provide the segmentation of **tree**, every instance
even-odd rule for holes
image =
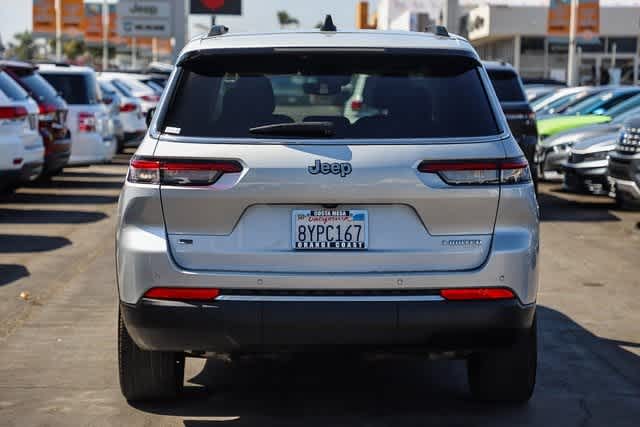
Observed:
[[[72,39],[63,43],[63,52],[69,60],[75,60],[79,56],[83,55],[86,50],[84,41],[80,39]]]
[[[277,16],[280,26],[282,29],[290,25],[294,25],[297,27],[300,25],[299,20],[289,15],[288,12],[284,11],[277,11]]]
[[[36,51],[36,47],[34,43],[33,37],[31,33],[27,31],[23,31],[25,32],[15,34],[14,38],[17,42],[17,44],[9,43],[11,53],[7,56],[10,56],[20,60],[30,60],[34,59]]]

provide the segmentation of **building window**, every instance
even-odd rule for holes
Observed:
[[[616,49],[617,53],[636,53],[637,45],[637,38],[627,37],[608,37],[608,48],[609,52],[612,52],[614,42],[616,45]]]
[[[544,52],[545,38],[543,37],[522,37],[521,44],[521,50],[523,54],[531,52]]]

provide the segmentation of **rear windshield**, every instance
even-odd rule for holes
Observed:
[[[478,64],[470,58],[436,55],[376,55],[274,54],[267,56],[254,55],[205,57],[194,64],[185,64],[182,69],[161,128],[182,136],[271,138],[275,137],[318,138],[312,128],[314,123],[330,130],[325,136],[333,138],[406,138],[467,137],[497,135],[499,129],[481,79]],[[276,124],[285,130],[280,134],[276,128],[262,133],[254,129]]]
[[[45,79],[60,92],[68,104],[97,104],[99,101],[99,94],[96,81],[94,76],[88,73],[84,74],[76,73],[54,73],[48,72],[42,74]]]
[[[131,78],[117,78],[112,81],[112,83],[123,91],[131,94],[136,92],[145,93],[154,93],[154,90],[150,87],[139,81],[135,80]]]
[[[4,93],[7,97],[13,100],[23,100],[28,97],[28,93],[7,74],[7,73],[0,71],[0,91]]]
[[[521,102],[526,101],[526,97],[517,74],[507,70],[487,70],[498,98],[502,102]]]

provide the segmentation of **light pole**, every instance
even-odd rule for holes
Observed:
[[[56,37],[55,45],[56,55],[56,61],[59,62],[62,60],[62,45],[61,41],[62,29],[62,9],[61,4],[62,0],[55,0],[54,7],[55,11]]]
[[[570,11],[570,18],[569,41],[568,61],[567,80],[568,86],[576,86],[576,51],[577,41],[578,11],[578,6],[579,0],[571,0]]]
[[[107,0],[103,0],[102,13],[102,27],[103,31],[102,38],[103,45],[102,56],[102,70],[105,71],[108,69],[108,47],[109,25],[109,6]]]

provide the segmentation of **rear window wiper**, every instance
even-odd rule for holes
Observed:
[[[306,136],[329,137],[335,134],[333,123],[329,122],[303,122],[301,123],[285,123],[273,124],[255,127],[249,129],[249,132],[253,134],[290,136]]]

